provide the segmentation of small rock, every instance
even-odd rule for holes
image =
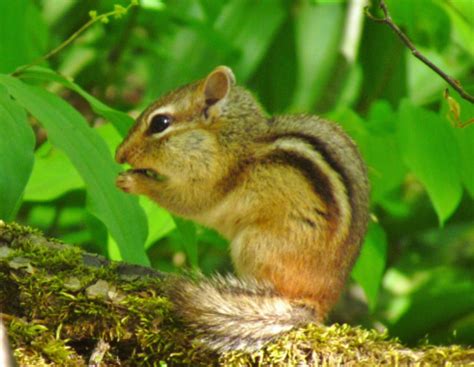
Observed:
[[[103,280],[98,280],[96,283],[86,288],[86,295],[90,298],[108,298],[108,293],[113,289],[115,289],[115,287],[111,286],[107,281]]]
[[[108,298],[112,303],[117,304],[124,300],[126,296],[125,295],[125,294],[119,291],[114,287],[112,287],[108,294],[107,293]]]
[[[82,286],[81,282],[80,281],[77,277],[70,277],[66,279],[63,284],[66,289],[73,291],[78,291]]]
[[[31,265],[30,259],[22,257],[16,257],[14,258],[8,262],[9,267],[13,269],[26,269],[27,272],[31,274],[34,272],[34,268]]]

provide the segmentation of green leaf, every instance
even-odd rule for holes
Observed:
[[[386,194],[400,186],[406,173],[406,169],[401,158],[401,154],[395,130],[397,123],[397,116],[387,101],[378,101],[373,104],[369,113],[367,124],[368,131],[360,146],[368,167],[368,170],[371,183],[371,190],[372,200],[375,202],[382,201]]]
[[[69,191],[84,188],[84,183],[81,177],[66,155],[60,150],[54,147],[47,141],[35,153],[35,162],[32,173],[24,194],[23,200],[28,201],[47,201],[56,199]],[[113,154],[117,146],[120,142],[121,138],[111,124],[105,124],[94,128],[108,146],[109,151]]]
[[[126,136],[130,128],[133,124],[133,119],[126,114],[120,111],[112,109],[85,91],[80,86],[51,70],[43,67],[33,67],[21,73],[21,79],[33,79],[50,81],[59,83],[81,95],[91,106],[95,113],[99,114],[112,123],[112,124],[122,137]]]
[[[385,99],[394,107],[398,106],[400,99],[406,95],[407,89],[406,48],[388,26],[372,21],[367,21],[364,25],[359,57],[362,68],[363,79],[361,89],[362,92],[357,103],[357,110],[366,112],[374,100],[381,99]],[[383,50],[383,52],[374,52],[374,50]]]
[[[18,66],[29,63],[44,52],[47,38],[47,28],[36,7],[31,0],[16,0],[14,1],[0,1],[0,12],[1,16],[0,27],[0,73],[6,73],[14,71]]]
[[[387,243],[386,235],[382,227],[378,224],[374,223],[370,223],[368,231],[359,257],[352,271],[352,276],[361,286],[363,288],[367,298],[369,307],[372,312],[375,308],[379,290],[385,268],[386,261]]]
[[[462,190],[460,170],[460,159],[459,148],[449,123],[434,112],[412,105],[410,101],[404,99],[400,106],[399,114],[398,137],[403,159],[407,165],[424,185],[433,204],[441,226],[451,216],[459,204],[462,196]]]
[[[154,243],[162,238],[167,235],[176,228],[176,226],[172,216],[169,212],[164,209],[160,207],[153,201],[146,197],[142,196],[140,199],[140,203],[145,212],[148,222],[148,237],[146,243],[146,248],[149,249]]]
[[[333,111],[327,115],[327,118],[341,125],[345,132],[351,136],[356,142],[359,148],[363,151],[362,147],[365,144],[367,132],[367,125],[365,120],[361,118],[358,114],[348,107],[343,106]]]
[[[180,242],[183,246],[190,263],[194,268],[198,268],[198,246],[196,226],[192,221],[186,220],[176,216],[173,216],[174,221],[180,238]]]
[[[289,17],[286,22],[281,26],[278,34],[274,39],[258,69],[254,73],[250,85],[251,90],[256,93],[264,106],[271,114],[284,112],[288,107],[291,101],[293,95],[296,78],[296,64],[294,27]],[[286,70],[282,74],[281,70]]]
[[[454,133],[460,149],[460,161],[462,181],[466,189],[472,198],[474,198],[474,124],[472,123],[463,128],[454,128]],[[470,119],[474,119],[474,105],[454,94],[455,92],[451,91],[451,94],[459,106],[460,114],[457,121],[451,121],[451,123],[462,123],[466,124]],[[448,116],[449,107],[445,99],[443,99],[443,105],[440,114],[443,117]],[[450,119],[453,120],[452,114],[450,114]]]
[[[30,226],[45,231],[49,230],[55,224],[54,222],[58,220],[59,213],[59,209],[51,205],[45,204],[46,205],[39,204],[31,207],[31,210],[28,210],[27,214],[24,220]]]
[[[238,51],[238,56],[232,66],[236,75],[243,81],[247,79],[256,68],[268,49],[272,39],[276,32],[283,22],[285,17],[285,12],[281,1],[272,1],[235,0],[228,1],[215,23],[215,29],[223,35]]]
[[[473,199],[474,197],[474,124],[461,129],[455,129],[455,135],[460,148],[461,158],[460,160],[461,164],[462,181],[467,191]]]
[[[146,218],[136,199],[119,191],[115,186],[114,182],[120,168],[113,160],[104,142],[77,111],[60,98],[40,88],[27,85],[16,79],[5,75],[0,75],[0,83],[7,87],[10,94],[45,126],[48,132],[48,136],[52,144],[65,152],[71,160],[86,184],[88,195],[88,210],[104,223],[117,243],[121,259],[132,263],[143,264],[149,264],[144,249],[144,244],[146,237]]]
[[[471,61],[474,56],[474,40],[472,36],[473,31],[474,17],[473,5],[472,0],[457,0],[454,2],[440,2],[439,5],[444,8],[451,20],[453,28],[452,37],[452,42],[456,44],[459,47],[464,49],[471,57]]]
[[[162,10],[166,8],[166,4],[162,1],[164,0],[141,0],[139,3],[140,7],[144,9],[158,11]],[[136,1],[138,5],[138,0],[133,0],[131,1]]]
[[[220,64],[226,64],[233,68],[239,83],[244,82],[255,71],[266,52],[276,32],[284,20],[285,13],[282,1],[274,1],[233,0],[224,2],[178,2],[167,9],[172,13],[172,17],[180,20],[179,27],[167,17],[160,18],[163,25],[159,28],[167,28],[167,33],[155,45],[150,45],[160,57],[153,56],[149,63],[149,72],[151,76],[147,90],[147,99],[155,99],[157,95],[162,94],[180,85],[205,76],[214,67]]]
[[[35,153],[35,162],[31,176],[26,187],[23,201],[49,201],[55,199],[72,190],[84,188],[84,183],[81,177],[65,154],[60,150],[53,147],[46,141]]]
[[[409,301],[408,306],[405,310],[389,329],[390,334],[400,338],[405,342],[415,343],[428,334],[428,339],[433,334],[449,328],[450,324],[455,324],[467,316],[472,315],[474,308],[474,285],[471,274],[463,272],[456,268],[448,268],[446,267],[428,271],[426,275],[430,279],[408,296]]]
[[[26,113],[24,109],[14,101],[10,97],[4,87],[0,85],[0,185],[0,219],[9,220],[13,219],[19,206],[23,192],[31,173],[34,161],[34,157],[33,153],[35,144],[35,140],[33,132],[28,123]]]
[[[291,111],[307,111],[312,109],[316,102],[325,92],[325,86],[329,79],[339,52],[345,16],[342,3],[312,5],[306,2],[301,2],[295,11],[295,38],[297,62],[297,80],[295,94],[292,102]]]

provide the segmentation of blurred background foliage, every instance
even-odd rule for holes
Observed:
[[[420,342],[474,344],[474,124],[461,128],[456,125],[474,118],[474,106],[450,90],[451,104],[443,95],[447,83],[411,55],[388,26],[372,21],[363,14],[364,1],[177,0],[173,1],[145,0],[125,11],[130,2],[117,0],[0,0],[0,85],[0,219],[15,220],[42,230],[48,235],[119,260],[151,265],[166,272],[186,267],[200,268],[204,273],[232,271],[226,241],[216,233],[174,216],[145,199],[126,196],[114,188],[114,178],[121,168],[113,162],[112,154],[133,120],[146,105],[168,90],[202,77],[220,63],[232,67],[239,82],[251,89],[270,113],[313,112],[340,123],[358,143],[368,165],[372,188],[372,223],[347,291],[332,319],[388,329],[390,334],[412,344]],[[470,0],[386,0],[394,20],[424,54],[474,94],[474,2]],[[86,29],[74,43],[38,66],[12,75],[16,68],[29,63],[66,40],[87,22],[111,10],[114,14]],[[381,16],[375,4],[371,4],[370,13]]]

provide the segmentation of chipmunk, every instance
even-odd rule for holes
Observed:
[[[130,164],[133,168],[119,175],[115,184],[125,192],[147,196],[171,212],[217,230],[230,241],[232,260],[239,278],[233,276],[195,279],[181,278],[171,286],[170,295],[178,316],[196,331],[199,338],[212,349],[223,351],[238,349],[253,350],[292,328],[312,322],[322,322],[337,300],[358,254],[368,221],[369,188],[366,169],[356,145],[336,124],[309,115],[267,116],[249,91],[236,85],[232,69],[220,65],[203,79],[172,91],[151,104],[141,115],[115,153],[117,162]]]

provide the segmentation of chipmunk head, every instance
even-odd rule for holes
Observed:
[[[159,179],[165,177],[173,180],[177,183],[187,183],[191,180],[200,180],[217,172],[219,146],[217,135],[222,122],[221,117],[226,114],[226,107],[228,98],[235,83],[235,78],[231,69],[225,66],[220,66],[215,69],[204,79],[184,86],[165,95],[150,105],[140,116],[126,138],[116,150],[116,160],[120,163],[128,163],[137,171]]]

